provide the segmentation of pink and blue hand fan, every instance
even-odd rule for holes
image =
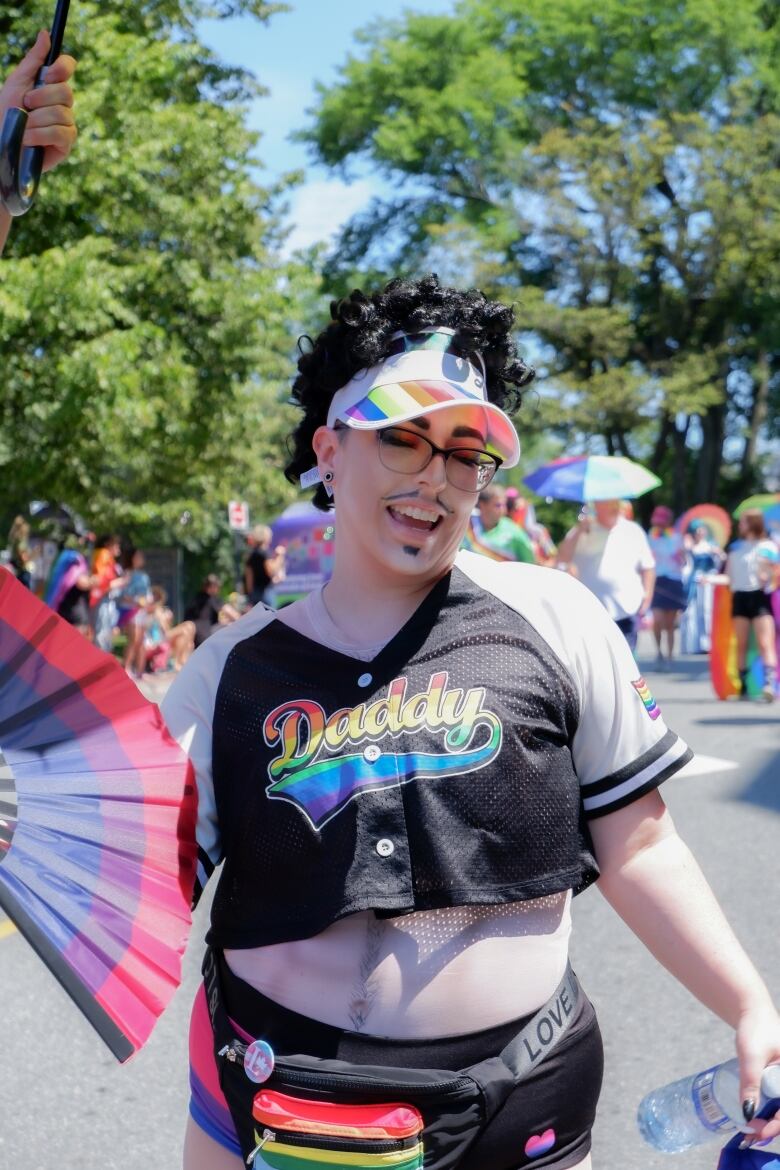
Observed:
[[[158,709],[144,698],[116,660],[96,648],[21,585],[9,572],[0,569],[0,904],[121,1062],[144,1043],[180,981],[182,957],[190,926],[190,905],[195,872],[196,792],[186,757],[166,730]]]

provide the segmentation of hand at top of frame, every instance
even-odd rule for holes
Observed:
[[[76,140],[77,133],[73,111],[73,94],[69,83],[76,69],[76,61],[68,55],[61,55],[48,70],[44,86],[34,90],[35,79],[49,52],[50,41],[48,32],[44,30],[39,33],[35,43],[17,67],[11,72],[0,90],[0,122],[8,108],[19,107],[29,111],[23,146],[40,146],[45,148],[43,171],[49,171],[67,158]]]

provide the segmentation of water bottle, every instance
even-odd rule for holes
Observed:
[[[654,1090],[641,1101],[637,1117],[640,1133],[646,1142],[663,1152],[674,1153],[683,1151],[720,1135],[728,1135],[746,1127],[740,1099],[738,1062],[736,1058]],[[780,1063],[765,1068],[761,1081],[761,1098],[757,1105],[757,1112],[770,1100],[780,1098]]]

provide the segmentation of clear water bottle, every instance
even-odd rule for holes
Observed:
[[[738,1062],[735,1058],[652,1091],[640,1103],[637,1119],[641,1137],[658,1150],[669,1153],[681,1152],[719,1135],[727,1136],[745,1127],[740,1098]],[[761,1098],[757,1105],[757,1113],[769,1100],[780,1098],[780,1063],[765,1068],[761,1082]]]

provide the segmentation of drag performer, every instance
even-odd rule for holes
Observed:
[[[663,965],[736,1030],[746,1114],[752,1117],[762,1067],[780,1059],[780,1024],[768,992],[738,943],[666,811],[657,787],[691,757],[685,744],[667,728],[621,634],[595,597],[572,577],[530,564],[498,563],[459,549],[476,498],[500,468],[518,462],[518,439],[507,413],[533,373],[515,354],[512,310],[475,292],[455,292],[430,276],[334,303],[331,322],[301,356],[293,393],[302,410],[287,475],[316,487],[315,505],[339,512],[334,573],[328,585],[277,613],[260,606],[216,633],[192,656],[163,703],[165,719],[192,759],[198,784],[200,884],[224,861],[212,908],[204,975],[191,1020],[191,1114],[185,1142],[185,1170],[367,1166],[472,1170],[590,1167],[590,1135],[601,1081],[602,1047],[594,1010],[568,964],[571,897],[594,883]]]
[[[61,55],[51,66],[46,76],[46,83],[37,89],[33,89],[35,79],[47,56],[50,44],[48,31],[42,30],[33,46],[17,67],[8,77],[0,90],[0,125],[7,109],[17,106],[27,109],[30,113],[23,145],[45,147],[43,171],[51,170],[67,158],[75,142],[77,133],[73,111],[73,94],[69,83],[77,64],[71,56]],[[0,252],[1,254],[10,229],[11,217],[0,203]]]

